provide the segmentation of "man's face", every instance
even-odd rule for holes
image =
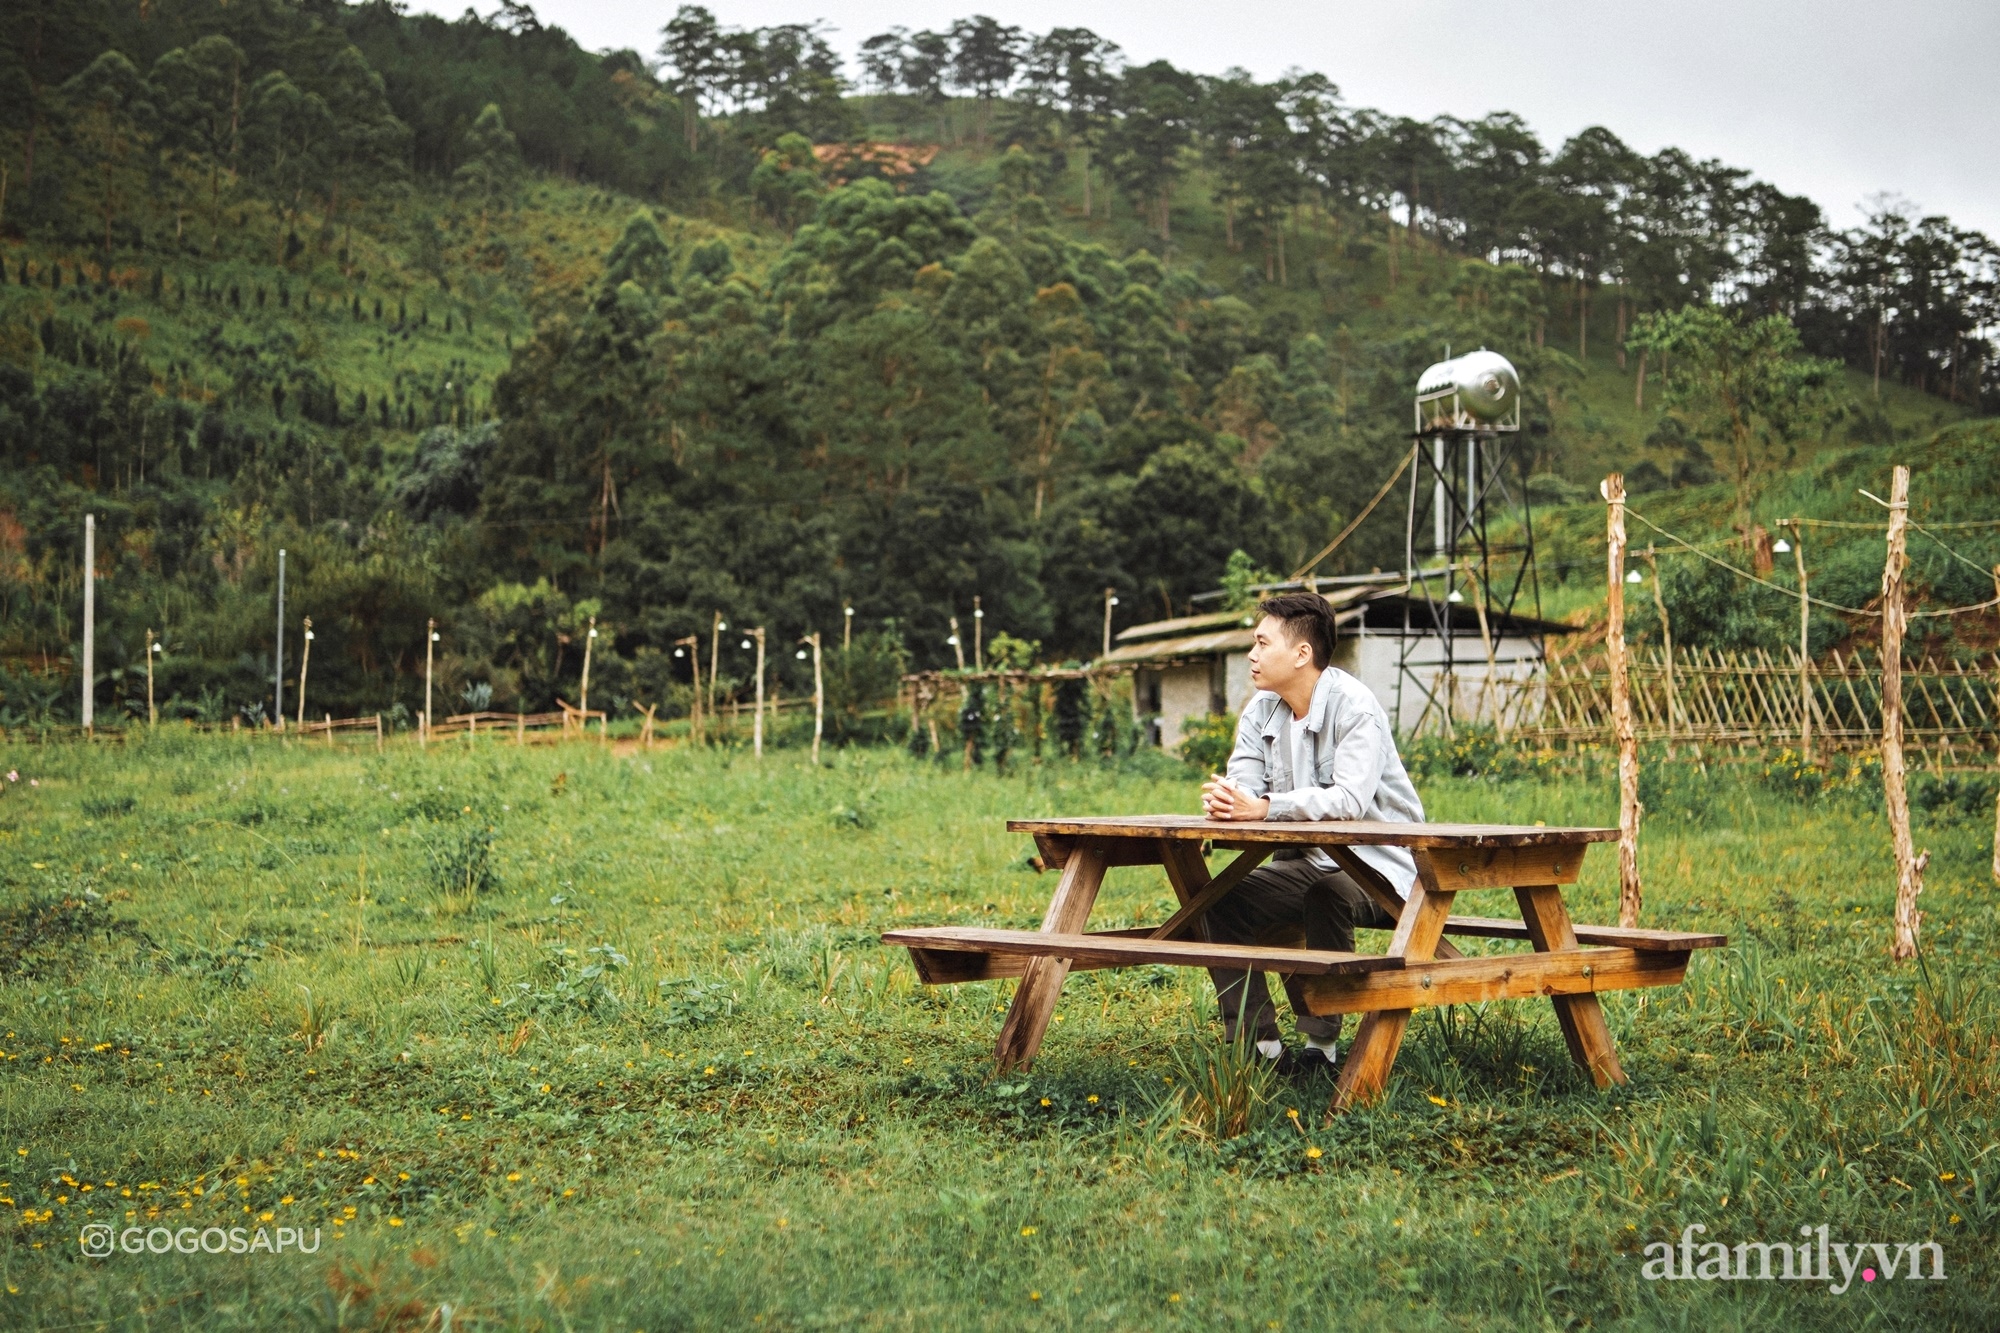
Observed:
[[[1310,643],[1290,639],[1284,621],[1267,615],[1261,619],[1254,632],[1255,640],[1248,657],[1253,684],[1258,688],[1282,693],[1303,675],[1316,675]]]

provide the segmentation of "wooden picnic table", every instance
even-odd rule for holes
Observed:
[[[1561,888],[1576,882],[1589,845],[1616,839],[1617,829],[1502,825],[1362,822],[1228,822],[1184,816],[1009,820],[1008,831],[1033,835],[1044,864],[1062,871],[1039,931],[947,926],[891,930],[882,942],[908,948],[918,975],[930,985],[1019,977],[995,1054],[1002,1071],[1032,1062],[1070,970],[1161,964],[1271,971],[1301,976],[1310,1013],[1364,1015],[1336,1079],[1335,1108],[1372,1101],[1382,1094],[1413,1010],[1428,1006],[1548,996],[1571,1055],[1599,1087],[1626,1082],[1596,994],[1603,991],[1680,983],[1693,950],[1727,944],[1724,935],[1573,924]],[[1206,942],[1199,918],[1267,858],[1282,849],[1324,849],[1397,923],[1386,951],[1376,954]],[[1089,933],[1084,927],[1109,867],[1162,865],[1181,906],[1159,926]],[[1410,848],[1418,874],[1405,901],[1355,849],[1373,844]],[[1451,915],[1458,892],[1511,888],[1521,919]],[[1445,936],[1527,940],[1533,952],[1466,958]],[[1239,853],[1212,875],[1205,846]]]

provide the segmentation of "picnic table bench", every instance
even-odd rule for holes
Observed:
[[[1600,1087],[1626,1082],[1596,994],[1602,991],[1679,984],[1693,950],[1725,945],[1725,935],[1574,924],[1563,901],[1562,886],[1575,883],[1590,844],[1616,839],[1616,829],[1500,825],[1360,822],[1229,822],[1184,816],[1009,820],[1008,830],[1033,836],[1044,864],[1062,872],[1039,930],[954,926],[890,930],[883,943],[907,948],[919,977],[929,985],[1020,978],[999,1036],[995,1058],[1002,1071],[1031,1063],[1039,1049],[1068,971],[1158,964],[1270,971],[1300,976],[1310,1013],[1364,1015],[1336,1079],[1335,1108],[1376,1100],[1384,1089],[1412,1012],[1419,1007],[1545,996],[1551,1000],[1570,1055]],[[1200,917],[1274,852],[1310,848],[1324,849],[1397,923],[1386,951],[1378,954],[1208,942]],[[1109,867],[1162,865],[1180,906],[1159,926],[1092,932],[1084,928]],[[1408,847],[1418,876],[1405,901],[1354,848],[1372,845]],[[1511,888],[1521,919],[1451,915],[1458,892]],[[1467,958],[1447,936],[1526,940],[1533,951]],[[1238,855],[1211,875],[1203,845]]]

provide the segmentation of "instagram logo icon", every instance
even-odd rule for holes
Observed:
[[[91,1223],[83,1226],[78,1238],[83,1256],[90,1258],[106,1258],[113,1254],[115,1235],[113,1226],[107,1223]]]

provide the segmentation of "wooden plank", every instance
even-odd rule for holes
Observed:
[[[1674,952],[1727,946],[1728,936],[1720,934],[1602,926],[1573,925],[1573,936],[1579,944],[1620,947],[1652,952]],[[1453,916],[1446,923],[1445,934],[1474,937],[1531,940],[1533,935],[1525,922],[1500,918]]]
[[[921,981],[932,986],[1017,978],[1024,975],[1031,959],[1025,954],[1000,954],[924,948],[909,946],[911,961]],[[1070,971],[1101,969],[1124,965],[1117,963],[1072,960]],[[1146,938],[1151,928],[1089,933],[1109,937]]]
[[[1401,971],[1308,977],[1302,984],[1311,1014],[1328,1015],[1392,1008],[1405,1009],[1506,999],[1587,995],[1602,991],[1679,984],[1684,978],[1690,953],[1607,948],[1576,950],[1406,964]]]
[[[1615,841],[1616,829],[1477,824],[1413,823],[1362,821],[1275,821],[1249,822],[1215,821],[1196,816],[1155,815],[1066,819],[1024,819],[1007,821],[1008,832],[1105,839],[1116,838],[1226,841],[1238,845],[1312,845],[1334,842],[1357,845],[1457,848],[1518,847]]]
[[[1051,956],[1031,959],[1004,1020],[996,1047],[996,1061],[1001,1072],[1031,1063],[1040,1046],[1069,967],[1066,958]],[[1072,935],[1083,930],[1107,869],[1103,854],[1094,843],[1077,847],[1068,858],[1062,876],[1043,919],[1042,931]]]
[[[1442,850],[1432,856],[1440,887],[1449,890],[1504,887],[1510,888],[1520,884],[1575,883],[1589,844]]]
[[[1325,850],[1370,896],[1388,915],[1399,920],[1405,903],[1380,872],[1349,848],[1329,845]],[[1453,944],[1441,938],[1436,945],[1436,957],[1457,958],[1464,956]]]
[[[1588,1071],[1594,1083],[1601,1088],[1628,1081],[1619,1063],[1600,1005],[1594,994],[1555,995],[1550,998],[1573,1059]],[[1554,885],[1517,886],[1516,894],[1530,938],[1538,952],[1576,950],[1577,940],[1559,889]]]
[[[1410,1008],[1371,1011],[1364,1015],[1338,1075],[1328,1116],[1354,1105],[1375,1102],[1382,1095],[1412,1013]],[[1424,849],[1414,852],[1419,879],[1412,886],[1387,953],[1408,963],[1431,961],[1455,896],[1452,891],[1440,889],[1431,856]]]
[[[1403,960],[1385,955],[1317,951],[1279,946],[1245,945],[1135,937],[1119,934],[1033,931],[975,927],[930,927],[885,932],[883,943],[927,950],[1020,955],[1090,961],[1100,966],[1142,966],[1154,964],[1241,969],[1312,975],[1400,969]]]
[[[1169,919],[1154,931],[1152,938],[1159,940],[1172,940],[1184,933],[1188,924],[1199,918],[1231,891],[1253,870],[1270,856],[1272,849],[1267,846],[1245,850],[1180,906]]]
[[[1159,864],[1158,841],[1138,841],[1128,838],[1085,839],[1036,832],[1034,838],[1045,868],[1061,869],[1077,846],[1088,840],[1104,855],[1106,867]]]

